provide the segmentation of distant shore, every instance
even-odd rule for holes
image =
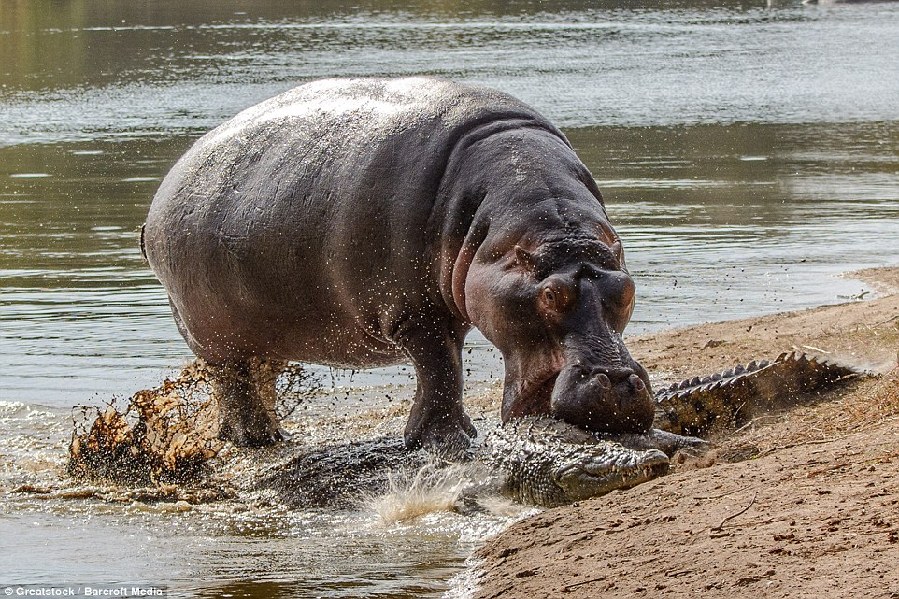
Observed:
[[[867,281],[878,293],[872,299],[793,312],[696,326],[628,339],[630,350],[661,382],[709,373],[754,359],[775,357],[783,351],[797,350],[865,367],[881,374],[824,394],[816,401],[761,418],[719,442],[709,456],[675,465],[671,474],[631,490],[548,511],[518,523],[486,544],[480,553],[478,597],[696,597],[818,597],[836,591],[839,596],[899,597],[899,520],[896,516],[899,494],[899,266],[864,270],[847,276]]]

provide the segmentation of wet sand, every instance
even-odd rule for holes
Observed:
[[[820,597],[827,593],[861,597],[899,597],[899,445],[899,268],[882,268],[852,274],[878,289],[877,298],[762,317],[697,326],[629,340],[632,352],[661,382],[725,368],[735,364],[796,349],[874,369],[881,375],[852,383],[785,411],[756,418],[751,424],[718,440],[715,449],[706,457],[676,464],[671,474],[633,489],[562,508],[552,509],[514,525],[479,550],[478,597],[651,597]]]

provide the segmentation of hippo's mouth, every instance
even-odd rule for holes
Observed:
[[[562,369],[560,369],[544,377],[542,381],[537,384],[533,387],[531,392],[533,404],[541,407],[545,409],[547,414],[549,410],[551,397],[557,381]]]
[[[522,381],[518,387],[515,400],[509,403],[515,407],[507,414],[505,419],[512,418],[518,418],[526,416],[550,415],[551,398],[558,378],[564,366],[559,366],[558,370],[554,368],[537,376],[530,377]]]

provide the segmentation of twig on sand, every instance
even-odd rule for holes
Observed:
[[[595,582],[598,582],[606,579],[608,577],[605,575],[581,581],[564,586],[562,590],[565,592],[567,592],[579,586]]]
[[[780,446],[772,446],[753,457],[756,459],[780,451],[802,446],[821,445],[839,441],[848,437],[850,435],[844,435],[840,437],[835,437],[805,441],[787,444]]]
[[[723,530],[723,527],[725,523],[735,518],[749,510],[755,502],[757,495],[757,491],[753,496],[748,505],[739,511],[724,518],[719,525],[711,529],[712,532],[719,531]]]
[[[899,316],[895,316],[885,320],[875,323],[874,324],[875,327],[889,323],[893,321],[899,320]]]
[[[775,420],[781,416],[778,414],[765,414],[751,420],[742,426],[738,428],[731,433],[731,436],[735,436],[750,427],[761,421],[770,420]]]

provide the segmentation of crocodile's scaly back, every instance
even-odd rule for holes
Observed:
[[[679,434],[706,436],[711,433],[742,425],[758,414],[795,403],[799,395],[822,390],[836,384],[868,373],[863,370],[796,352],[784,352],[773,361],[754,361],[708,377],[687,379],[657,392],[656,397],[659,406],[655,426]]]

